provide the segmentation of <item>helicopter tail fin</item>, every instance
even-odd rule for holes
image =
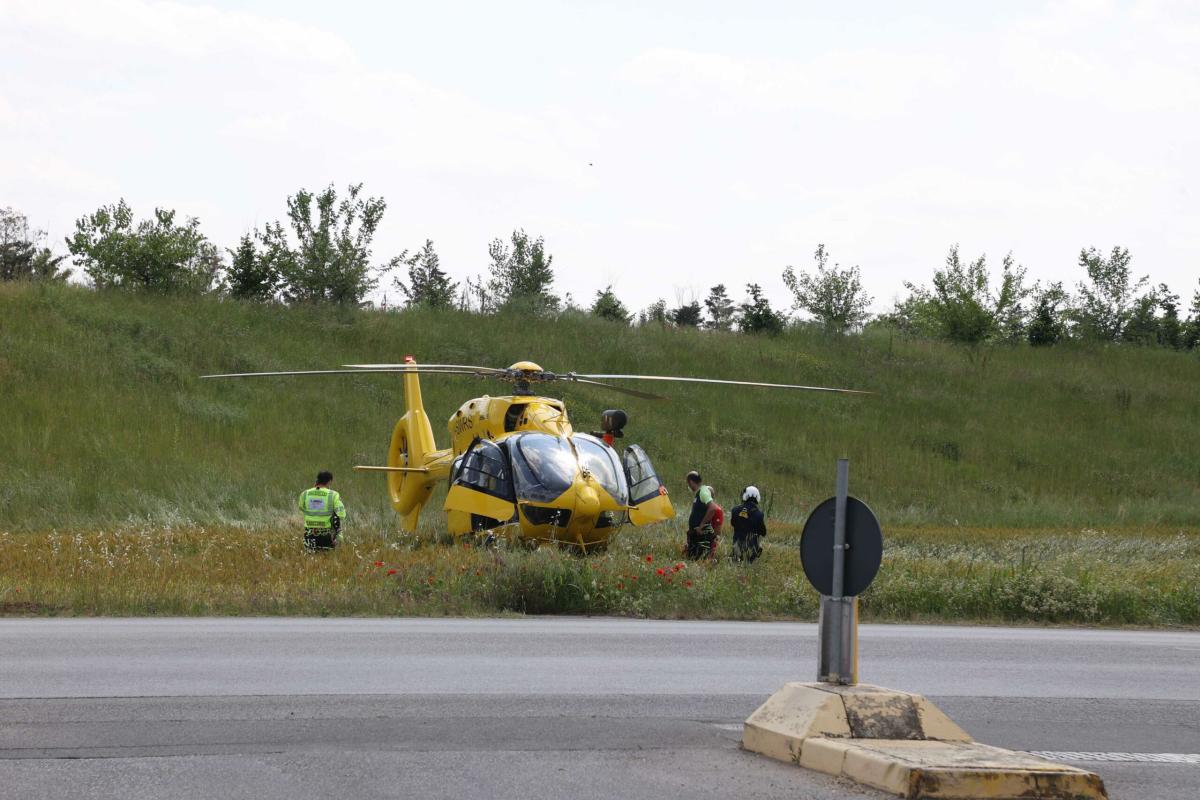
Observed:
[[[403,375],[406,413],[396,422],[389,447],[387,467],[361,467],[357,469],[385,472],[392,506],[401,518],[401,528],[409,533],[416,530],[421,511],[437,482],[448,477],[453,451],[437,449],[430,422],[423,405],[419,376],[414,373]],[[406,363],[414,363],[411,357],[406,357]]]
[[[403,382],[406,412],[419,411],[423,416],[424,412],[423,401],[419,375],[414,372],[403,375]],[[410,355],[404,357],[404,363],[415,365],[415,359]]]

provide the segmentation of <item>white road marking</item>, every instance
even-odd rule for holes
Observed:
[[[1092,752],[1056,751],[1027,751],[1032,755],[1057,761],[1094,762],[1136,762],[1178,764],[1191,764],[1200,765],[1200,754],[1170,753]]]
[[[736,724],[714,724],[715,728],[722,730],[741,732],[744,726],[740,723]]]

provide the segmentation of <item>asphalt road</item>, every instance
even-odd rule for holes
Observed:
[[[810,680],[815,672],[815,628],[803,624],[680,622],[545,618],[522,620],[298,620],[292,619],[0,620],[0,798],[250,798],[260,800],[338,797],[473,798],[859,798],[882,796],[738,750],[739,724],[768,695],[788,680]],[[1027,751],[1200,754],[1200,634],[875,625],[861,628],[862,680],[927,694],[980,741]],[[1200,763],[1077,762],[1102,774],[1114,799],[1191,800],[1200,796]]]

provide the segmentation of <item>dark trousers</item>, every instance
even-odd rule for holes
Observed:
[[[332,515],[330,528],[306,528],[304,535],[305,548],[310,551],[325,550],[331,550],[335,547],[340,531],[340,518],[336,515]]]
[[[733,556],[735,560],[753,561],[761,555],[762,549],[759,534],[745,533],[740,534],[735,532],[733,539]]]
[[[687,535],[686,556],[691,559],[702,559],[715,555],[718,536],[711,525],[705,525],[698,529],[690,529]]]

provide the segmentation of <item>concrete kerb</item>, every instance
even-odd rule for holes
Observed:
[[[923,696],[869,685],[843,686],[815,683],[788,683],[761,706],[744,723],[742,746],[746,749],[821,772],[842,777],[907,798],[941,798],[957,800],[1012,798],[1058,800],[1107,800],[1102,780],[1094,773],[1021,753],[975,743],[970,736]]]

